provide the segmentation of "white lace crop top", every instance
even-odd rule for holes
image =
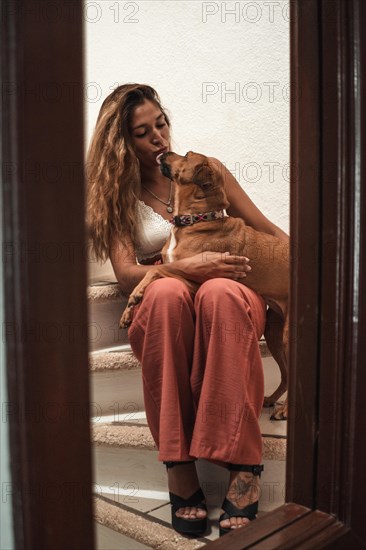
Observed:
[[[137,201],[136,213],[138,224],[138,230],[137,234],[138,244],[135,249],[137,261],[140,262],[156,256],[160,253],[170,234],[171,228],[170,222],[153,210],[150,206],[146,205],[142,200]]]

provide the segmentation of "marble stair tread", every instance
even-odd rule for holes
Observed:
[[[110,487],[100,487],[97,494],[110,504],[127,509],[132,512],[143,514],[146,519],[154,518],[164,522],[166,526],[170,528],[171,516],[171,509],[168,499],[167,477],[165,467],[157,461],[157,453],[150,454],[149,463],[145,470],[148,477],[144,476],[141,468],[131,468],[131,461],[133,453],[130,451],[122,465],[120,458],[116,462],[107,457],[109,479]],[[204,537],[209,540],[213,540],[218,537],[218,518],[220,514],[221,504],[226,495],[229,479],[229,472],[225,469],[201,459],[199,459],[196,464],[201,487],[205,495],[208,507],[209,521],[209,528]],[[259,499],[259,515],[269,512],[282,505],[285,499],[285,461],[278,461],[264,460],[264,471],[261,477]],[[110,471],[117,467],[119,475],[131,481],[126,482],[122,488],[115,480],[112,484],[114,474]],[[160,491],[151,489],[160,485]],[[140,490],[139,486],[143,486],[144,490]],[[145,488],[150,484],[150,489]]]
[[[222,512],[221,507],[217,506],[213,506],[207,505],[208,513],[208,526],[207,531],[203,537],[209,541],[213,541],[219,538],[219,524],[218,520]],[[168,526],[171,522],[171,509],[170,504],[168,504],[160,508],[149,514],[151,516],[165,522]],[[269,512],[263,511],[258,511],[257,518],[265,516]]]
[[[158,450],[143,452],[139,449],[102,446],[93,447],[94,479],[94,493],[103,496],[116,503],[128,505],[142,512],[149,512],[167,503],[169,499],[167,484],[167,475],[165,465],[158,458]],[[279,454],[277,448],[276,452],[265,452],[263,457],[264,471],[261,476],[260,509],[265,511],[272,510],[274,501],[278,505],[284,501],[285,468],[286,470],[285,456]],[[226,493],[229,477],[228,470],[203,459],[196,460],[196,466],[201,485],[205,493],[208,505],[220,505]]]
[[[147,422],[146,415],[145,411],[141,410],[137,411],[132,410],[126,413],[119,411],[121,412],[105,415],[95,416],[90,419],[95,424],[107,424],[116,426],[121,425],[133,425],[148,426]]]
[[[109,426],[103,426],[108,431],[99,440],[99,444],[93,447],[95,472],[94,481],[94,492],[101,497],[105,497],[110,504],[119,507],[124,506],[143,514],[148,521],[152,518],[163,521],[169,527],[171,514],[168,493],[166,468],[158,459],[158,452],[147,428],[138,428],[138,438],[127,434],[126,447],[120,439],[121,431],[125,433],[132,430],[119,430],[125,427],[115,427],[111,430]],[[264,438],[264,472],[262,473],[259,506],[261,512],[269,511],[284,503],[285,469],[285,439]],[[227,491],[229,476],[228,471],[203,459],[198,459],[196,464],[201,486],[205,494],[211,518],[218,517],[219,507]],[[217,526],[213,521],[211,530],[207,534],[207,541],[217,538]],[[150,438],[150,443],[145,453],[142,449]],[[130,531],[123,531],[123,533],[133,538]],[[107,520],[107,526],[118,530],[117,526],[110,525]],[[117,446],[112,445],[114,438]],[[280,454],[278,444],[282,446]],[[147,544],[145,540],[137,540]],[[137,428],[132,426],[133,431]]]
[[[205,540],[193,539],[186,538],[180,535],[173,529],[157,519],[150,517],[148,518],[143,514],[131,511],[121,506],[116,506],[100,497],[94,497],[94,512],[96,521],[100,524],[124,535],[150,548],[162,550],[171,550],[174,548],[179,548],[179,550],[194,550],[202,547],[206,544]]]
[[[144,453],[131,449],[103,448],[97,447],[93,451],[95,468],[94,483],[94,493],[105,498],[114,503],[123,505],[146,513],[170,502],[167,487],[167,478],[165,466],[158,459],[158,451]]]
[[[119,505],[122,504],[131,508],[147,514],[152,513],[156,510],[161,508],[169,504],[169,498],[168,491],[161,491],[161,493],[166,495],[165,498],[150,498],[146,491],[139,491],[138,496],[136,497],[129,495],[121,494],[121,490],[118,494],[114,490],[106,486],[104,486],[93,492],[97,496],[101,496],[110,502],[110,503]]]

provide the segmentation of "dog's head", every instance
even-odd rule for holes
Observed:
[[[224,180],[219,170],[207,156],[190,151],[184,157],[173,152],[164,153],[160,158],[160,169],[163,175],[174,181],[177,185],[176,193],[180,208],[191,206],[200,202],[204,204],[205,209],[215,210],[224,209],[229,206],[224,189]]]

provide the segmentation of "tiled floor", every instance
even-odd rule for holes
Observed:
[[[270,461],[270,463],[264,463],[265,469],[261,478],[261,492],[259,508],[260,508],[260,516],[276,508],[284,502],[285,465],[284,461]],[[210,540],[214,540],[219,536],[218,519],[222,512],[220,506],[208,505],[209,528],[205,538]],[[157,518],[171,524],[171,505],[168,503],[148,513],[152,517]],[[222,501],[225,495],[227,484],[223,483],[221,487],[222,495]],[[207,501],[210,502],[210,495],[206,495]],[[204,486],[203,490],[207,493]]]

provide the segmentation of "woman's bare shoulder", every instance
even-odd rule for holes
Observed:
[[[214,157],[208,157],[214,168],[220,171],[224,181],[224,187],[230,206],[227,210],[229,215],[242,218],[246,223],[255,229],[270,234],[275,234],[278,228],[264,215],[251,199],[244,189],[241,183],[239,183],[227,167],[218,159]]]

